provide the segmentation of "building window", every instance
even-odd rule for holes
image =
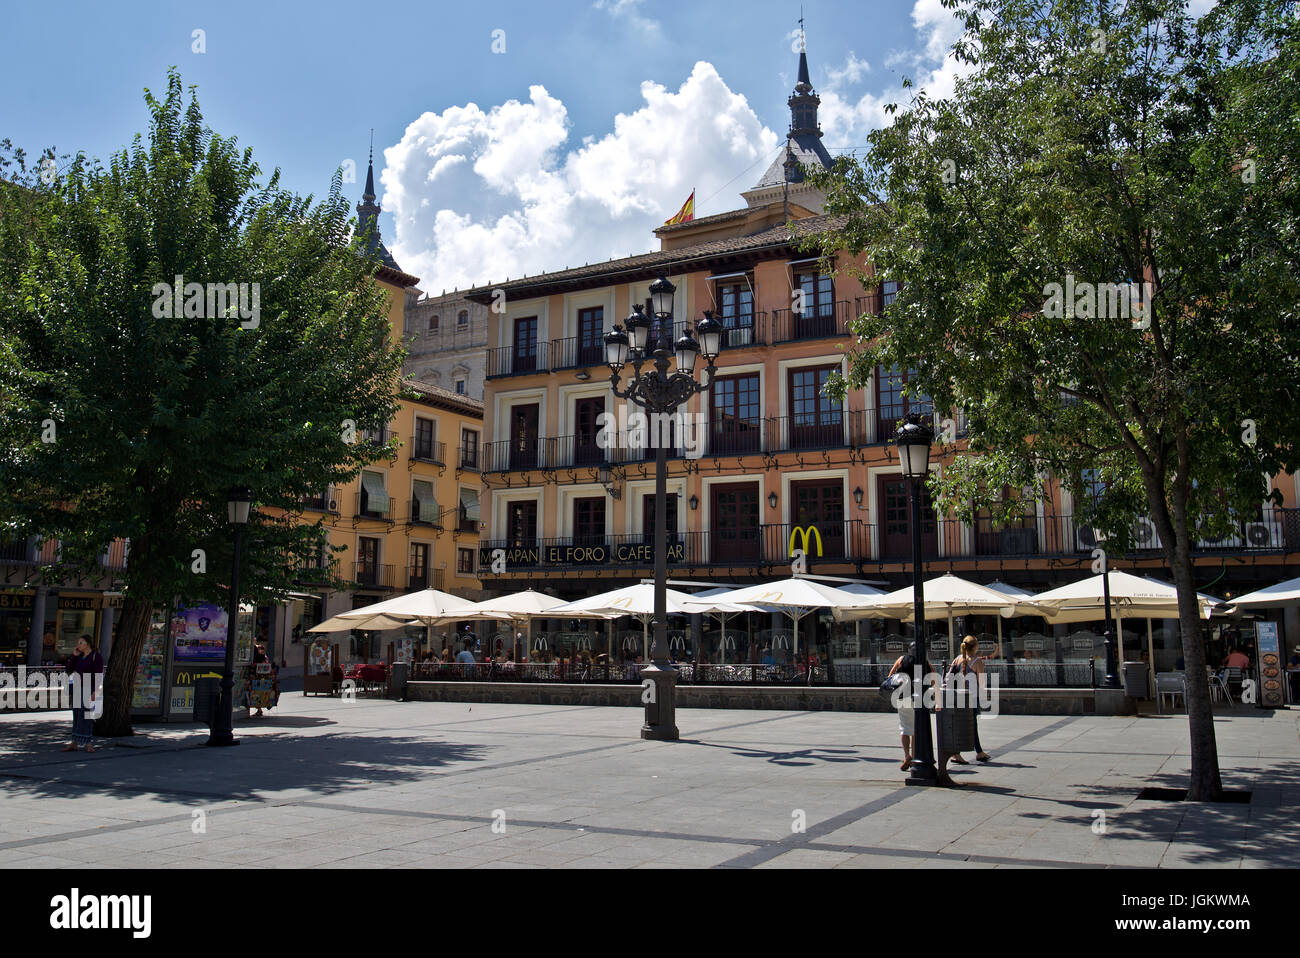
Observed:
[[[802,548],[810,558],[843,558],[845,554],[845,539],[843,483],[840,479],[792,481],[790,485],[793,515],[792,527],[786,545]]]
[[[466,327],[469,323],[469,316],[468,311],[462,310],[458,313],[457,320],[457,327]]]
[[[434,435],[435,424],[433,420],[417,417],[415,421],[415,441],[414,456],[418,459],[436,461],[440,459],[436,454]]]
[[[439,329],[440,318],[438,314],[433,314],[429,317],[428,324],[428,332],[437,332]]]
[[[896,298],[899,288],[899,284],[895,281],[885,281],[882,285],[882,306],[889,306]]]
[[[360,537],[358,541],[358,557],[356,563],[356,580],[359,584],[368,585],[380,585],[380,572],[378,563],[379,549],[379,540],[375,538]]]
[[[413,543],[410,548],[409,589],[423,589],[429,587],[429,545],[422,543]]]
[[[457,379],[455,382],[455,392],[462,395],[466,394],[466,380],[462,379]]]
[[[474,554],[473,550],[461,548],[457,550],[457,573],[472,575],[475,570]]]
[[[791,370],[789,374],[790,412],[788,435],[791,448],[818,448],[843,445],[843,409],[841,403],[830,398],[826,392],[826,385],[831,375],[840,369],[837,365],[818,367],[804,367]]]
[[[477,432],[469,429],[462,429],[461,438],[461,468],[478,469],[478,450],[479,436]]]
[[[578,310],[578,349],[577,366],[601,365],[605,364],[605,350],[603,336],[603,306]]]
[[[712,420],[710,424],[710,454],[722,454],[760,451],[760,378],[758,373],[721,377],[715,381],[712,391]]]
[[[513,368],[515,373],[536,371],[537,367],[538,344],[537,340],[538,328],[538,317],[517,317],[514,327]]]
[[[606,532],[605,499],[602,495],[598,497],[579,498],[573,499],[574,546],[603,546]]]
[[[833,281],[831,276],[817,271],[795,272],[795,287],[798,294],[794,303],[794,328],[795,338],[826,336],[835,334],[835,311]]]
[[[371,517],[385,517],[390,511],[390,501],[385,489],[383,474],[370,472],[362,472],[361,490],[359,494],[359,510],[363,515]]]
[[[902,371],[896,365],[887,369],[878,364],[876,372],[878,407],[878,439],[884,441],[895,436],[898,421],[910,413],[928,416],[933,416],[933,404],[929,397],[924,395],[904,396],[904,386],[917,375],[915,370]]]
[[[725,328],[723,345],[732,347],[750,345],[754,343],[754,330],[753,293],[747,281],[743,283],[720,283],[717,288],[718,318]]]
[[[472,489],[461,488],[459,492],[460,506],[458,530],[464,532],[475,532],[479,531],[480,513],[480,502],[478,492]]]

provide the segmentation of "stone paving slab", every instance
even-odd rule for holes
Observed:
[[[639,711],[625,708],[333,699],[286,694],[270,717],[238,726],[239,748],[205,749],[206,730],[190,725],[140,725],[134,738],[104,741],[96,754],[61,753],[69,722],[67,714],[0,714],[0,868],[162,867],[743,868],[1300,867],[1300,839],[1291,822],[1300,794],[1300,710],[1222,715],[1215,720],[1225,786],[1255,792],[1251,804],[1199,806],[1136,799],[1143,786],[1185,787],[1189,767],[1186,716],[1002,716],[981,720],[981,737],[995,761],[951,768],[960,790],[905,788],[895,718],[889,714],[679,709],[680,743],[641,741]]]

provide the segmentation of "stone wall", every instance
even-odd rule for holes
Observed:
[[[590,685],[563,683],[450,682],[416,681],[407,684],[407,698],[418,701],[479,702],[510,704],[616,706],[641,707],[641,685]],[[748,686],[704,686],[680,685],[677,690],[677,706],[683,708],[749,709],[874,712],[891,712],[876,688],[855,687],[836,688],[770,687],[758,690]],[[1008,714],[1049,715],[1074,715],[1095,714],[1094,692],[1090,689],[999,689],[999,711]]]

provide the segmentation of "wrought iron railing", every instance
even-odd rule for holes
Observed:
[[[548,371],[551,351],[549,342],[539,341],[522,347],[508,346],[487,349],[486,377],[491,378],[519,375]]]
[[[395,567],[390,564],[373,564],[354,561],[352,565],[352,581],[359,585],[374,588],[395,588]]]
[[[446,443],[437,441],[423,441],[417,437],[411,448],[410,457],[415,460],[434,463],[441,465],[445,464]]]

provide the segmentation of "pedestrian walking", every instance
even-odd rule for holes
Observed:
[[[896,660],[887,677],[901,674],[906,678],[901,691],[895,695],[899,724],[900,739],[904,755],[900,768],[905,771],[910,769],[913,759],[913,748],[915,729],[915,712],[913,700],[913,690],[914,673],[917,662],[916,643],[913,642],[906,653]],[[921,675],[932,671],[927,661]]]
[[[73,676],[71,681],[73,721],[73,741],[62,750],[73,751],[83,749],[87,752],[94,752],[93,739],[94,714],[100,711],[97,707],[102,690],[102,678],[105,668],[103,659],[97,650],[90,634],[83,634],[78,641],[73,655],[65,665],[66,674]]]
[[[984,658],[976,655],[978,648],[978,639],[968,634],[961,643],[961,652],[949,666],[948,675],[961,677],[957,680],[968,690],[974,700],[973,720],[974,730],[973,740],[977,761],[987,762],[992,759],[981,747],[978,732],[979,688],[984,675]],[[968,764],[959,753],[952,756],[952,761],[957,764]]]

